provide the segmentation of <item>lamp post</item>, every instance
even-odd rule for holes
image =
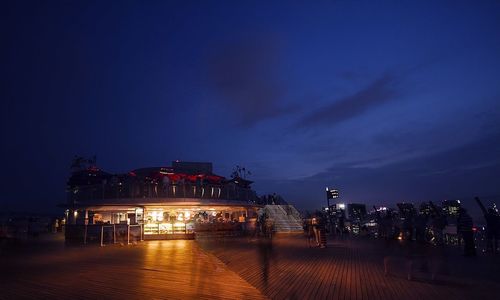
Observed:
[[[338,189],[331,189],[328,187],[326,187],[327,205],[328,223],[329,221],[330,227],[330,232],[333,233],[333,225],[331,217],[332,215],[330,204],[330,200],[336,199],[339,197],[339,193]]]

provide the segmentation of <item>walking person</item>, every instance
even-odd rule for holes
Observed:
[[[320,240],[319,223],[319,218],[318,216],[314,216],[311,221],[314,235],[315,245],[318,246],[320,245]]]
[[[498,249],[498,239],[500,239],[500,217],[495,209],[492,208],[486,209],[478,197],[475,197],[475,199],[478,204],[483,212],[486,223],[486,231],[487,247],[487,251],[491,251],[492,253],[496,254]]]
[[[431,200],[429,204],[432,210],[431,217],[431,225],[433,233],[434,243],[437,245],[443,245],[444,243],[443,231],[445,228],[447,224],[446,216],[444,215],[443,215],[441,207],[437,207]]]
[[[308,242],[308,247],[311,248],[314,242],[315,238],[315,236],[312,223],[312,219],[307,219],[305,222],[305,232],[307,236]]]
[[[457,222],[458,224],[458,231],[461,235],[464,241],[464,255],[469,257],[476,256],[476,252],[475,245],[473,237],[473,232],[472,228],[473,226],[473,222],[471,217],[464,208],[460,208]]]
[[[326,225],[324,221],[324,219],[319,219],[318,226],[318,246],[321,248],[326,248],[326,242],[327,244],[326,235]]]
[[[269,286],[268,285],[269,277],[271,266],[271,262],[274,257],[274,253],[273,249],[272,238],[271,236],[264,236],[258,240],[258,250],[261,269],[261,279],[265,287]]]

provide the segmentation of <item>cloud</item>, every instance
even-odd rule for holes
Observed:
[[[497,179],[496,175],[500,169],[500,159],[498,155],[500,151],[500,131],[481,139],[458,147],[437,153],[430,153],[426,156],[416,157],[375,168],[369,167],[359,167],[360,163],[356,162],[348,164],[337,164],[309,178],[303,178],[302,181],[315,181],[321,178],[334,178],[343,185],[362,190],[368,195],[384,191],[385,196],[390,196],[390,190],[401,191],[401,197],[405,193],[411,198],[413,191],[417,196],[433,198],[437,195],[460,196],[465,194],[500,193],[496,183]],[[417,190],[423,187],[423,190]]]
[[[488,205],[493,201],[498,201],[500,194],[500,190],[497,183],[500,170],[500,162],[497,154],[500,150],[500,134],[489,136],[475,142],[440,153],[412,159],[375,168],[358,168],[359,162],[349,163],[336,163],[325,170],[312,175],[298,179],[280,180],[257,180],[258,187],[265,191],[277,190],[286,200],[302,209],[313,210],[325,205],[324,187],[339,187],[341,196],[340,201],[348,203],[366,203],[368,208],[372,205],[386,205],[394,207],[397,202],[405,201],[417,204],[424,201],[434,201],[438,203],[446,199],[460,199],[464,205],[468,208],[477,222],[481,222],[482,218],[481,214],[473,200],[473,196],[480,196]]]
[[[277,42],[272,37],[263,37],[255,39],[250,39],[220,46],[216,48],[216,53],[209,57],[209,77],[217,91],[222,96],[220,100],[231,108],[238,119],[239,125],[246,127],[251,126],[260,121],[273,117],[289,113],[295,110],[293,106],[286,106],[282,103],[286,95],[286,91],[280,79],[280,54]]]
[[[343,98],[329,105],[319,109],[302,119],[297,125],[297,127],[302,128],[313,127],[325,125],[334,125],[357,116],[377,106],[392,100],[394,99],[397,93],[394,89],[394,80],[393,76],[389,74],[385,74],[371,83],[370,85],[354,94]]]

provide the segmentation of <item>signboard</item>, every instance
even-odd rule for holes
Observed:
[[[336,189],[328,189],[328,187],[326,191],[327,195],[327,199],[334,199],[339,198],[339,191]]]

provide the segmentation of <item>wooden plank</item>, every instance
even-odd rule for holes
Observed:
[[[75,248],[64,248],[51,252],[35,255],[0,257],[0,299],[69,298],[115,298],[224,299],[262,299],[268,297],[274,299],[433,299],[441,298],[466,299],[478,293],[492,299],[500,290],[500,281],[493,273],[488,281],[475,280],[476,277],[487,278],[480,269],[460,256],[454,256],[452,265],[471,272],[463,275],[468,285],[429,282],[425,280],[407,280],[404,273],[405,252],[402,248],[384,244],[379,241],[348,240],[331,240],[327,249],[309,248],[304,237],[300,235],[287,235],[273,239],[271,248],[263,247],[262,241],[242,238],[196,241],[148,241],[137,245]],[[400,273],[390,276],[384,276],[383,259],[385,255],[393,255]],[[475,261],[484,269],[495,262],[493,257]],[[267,285],[265,281],[264,263],[267,263]],[[457,276],[451,280],[460,280]]]
[[[0,269],[0,288],[2,292],[0,299],[23,299],[46,298],[58,299],[85,298],[129,298],[210,299],[216,298],[227,299],[267,299],[258,290],[243,280],[216,257],[204,251],[193,241],[151,241],[135,246],[110,246],[102,248],[91,247],[81,248],[69,248],[57,253],[57,258],[51,253],[25,257],[12,257],[8,260],[2,259]]]
[[[399,275],[384,276],[383,259],[388,248],[379,241],[372,241],[368,242],[351,240],[335,240],[330,242],[331,246],[326,249],[309,248],[305,239],[300,235],[284,237],[278,237],[273,242],[273,248],[277,255],[276,259],[271,263],[268,285],[263,286],[259,267],[248,267],[239,275],[255,286],[263,293],[273,299],[301,299],[305,298],[324,299],[402,299],[443,298],[453,294],[459,299],[464,297],[457,286],[433,284],[416,280],[408,281],[405,276],[405,266],[399,265],[402,270]],[[221,246],[218,251],[230,268],[234,269],[239,265],[259,265],[258,251],[251,250],[259,245],[236,239],[231,243],[226,243],[223,250]],[[399,264],[405,264],[404,254],[399,247],[395,248],[389,244],[392,250],[387,253],[396,256],[400,260]],[[217,241],[211,241],[211,248],[217,249]],[[491,291],[499,291],[500,287],[496,286]],[[476,287],[482,283],[475,281]]]

